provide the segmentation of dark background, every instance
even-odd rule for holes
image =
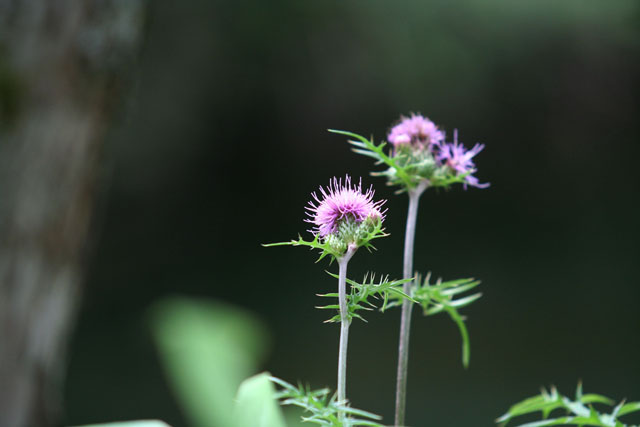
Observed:
[[[197,0],[185,2],[149,1],[145,46],[137,76],[107,143],[103,196],[81,314],[72,344],[65,398],[67,424],[140,418],[161,418],[175,426],[186,425],[165,380],[149,333],[146,310],[152,302],[168,294],[184,294],[215,298],[256,311],[271,332],[272,349],[262,368],[292,383],[299,379],[316,387],[335,386],[338,326],[322,324],[327,314],[313,308],[323,301],[314,295],[332,290],[335,284],[312,253],[299,248],[261,248],[260,243],[286,240],[306,231],[303,208],[319,185],[346,172],[376,186],[377,196],[388,199],[387,229],[392,237],[379,241],[377,254],[358,253],[350,265],[350,276],[358,280],[368,270],[400,276],[406,200],[368,173],[375,169],[369,159],[351,153],[343,137],[327,133],[327,127],[349,130],[382,139],[398,116],[421,111],[449,133],[456,127],[468,147],[479,141],[487,146],[477,158],[478,177],[493,184],[486,190],[429,191],[422,197],[416,242],[415,268],[449,279],[472,276],[482,280],[483,298],[466,309],[472,345],[470,370],[461,368],[459,335],[446,315],[413,319],[407,424],[441,426],[489,425],[511,404],[537,392],[540,386],[554,384],[570,395],[581,378],[587,391],[640,401],[638,282],[638,182],[640,4],[634,1],[512,1],[504,0],[416,1],[264,1],[230,2]],[[399,311],[368,315],[369,323],[354,323],[350,341],[349,395],[355,406],[393,418]]]

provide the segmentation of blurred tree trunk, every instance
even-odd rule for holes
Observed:
[[[112,106],[137,53],[142,24],[142,2],[133,0],[0,0],[0,427],[57,425],[59,420],[66,347],[76,312],[95,198],[101,147]]]

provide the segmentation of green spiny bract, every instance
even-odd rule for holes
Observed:
[[[360,223],[351,218],[347,218],[339,222],[336,231],[321,239],[336,253],[341,254],[345,253],[349,245],[354,245],[357,247],[367,246],[370,240],[377,237],[382,237],[375,235],[383,232],[381,228],[381,217],[369,217]]]

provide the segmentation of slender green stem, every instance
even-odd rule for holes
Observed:
[[[349,261],[357,249],[356,245],[349,245],[348,249],[344,256],[338,259],[339,269],[339,304],[341,320],[341,330],[339,346],[338,374],[337,389],[339,402],[344,402],[346,399],[346,381],[347,359],[348,334],[350,323],[347,306],[346,293],[346,284],[347,266]],[[339,414],[341,419],[344,417],[343,413]]]
[[[404,299],[402,306],[401,321],[399,343],[399,353],[397,373],[396,392],[396,401],[395,426],[403,426],[405,420],[406,394],[408,370],[409,345],[411,316],[413,306],[411,301]],[[403,270],[403,278],[407,279],[413,277],[413,259],[415,235],[419,198],[428,186],[428,181],[421,181],[417,187],[408,191],[409,201],[405,238]],[[407,295],[411,295],[412,282],[408,282],[403,285],[403,290]]]

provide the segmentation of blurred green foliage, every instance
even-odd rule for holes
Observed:
[[[262,323],[254,316],[240,309],[222,303],[195,299],[175,298],[160,301],[151,309],[152,329],[166,373],[170,380],[175,394],[192,426],[213,427],[226,427],[238,425],[233,411],[234,397],[243,380],[255,373],[267,349],[267,332]],[[266,386],[259,377],[244,384],[240,391],[240,402],[244,411],[262,413],[270,407],[250,408],[248,400],[252,394],[264,394]]]
[[[109,423],[94,424],[79,426],[77,427],[171,427],[165,423],[161,421],[155,420],[139,420],[135,421],[129,421]]]
[[[362,416],[377,419],[376,415],[352,408],[330,397],[328,388],[314,392],[302,388],[298,389],[264,372],[241,381],[255,371],[266,348],[265,330],[253,315],[243,310],[223,303],[199,299],[171,298],[157,303],[151,310],[152,328],[167,374],[171,380],[175,393],[192,425],[206,427],[292,427],[300,425],[300,411],[289,411],[287,424],[278,402],[281,398],[283,404],[296,405],[304,409],[303,418],[310,421],[333,426],[343,426],[337,419],[338,410],[353,416]],[[377,425],[379,424],[353,418],[343,425]],[[274,382],[285,388],[276,394]]]
[[[262,373],[246,380],[241,384],[237,394],[233,412],[234,416],[234,425],[240,427],[285,427],[283,415],[277,400],[275,398],[275,389],[269,373]]]

